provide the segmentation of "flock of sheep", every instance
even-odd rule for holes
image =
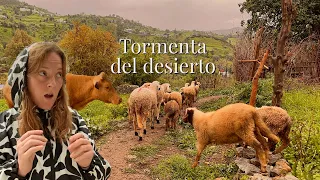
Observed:
[[[154,129],[154,123],[155,119],[159,124],[159,116],[162,103],[164,108],[166,123],[166,130],[169,128],[174,128],[175,130],[177,120],[179,119],[181,110],[184,106],[191,107],[194,102],[199,91],[200,83],[198,82],[192,81],[190,87],[187,83],[182,89],[181,87],[180,92],[173,92],[169,83],[160,84],[158,81],[155,81],[151,83],[145,83],[140,87],[134,90],[130,95],[128,102],[129,120],[133,122],[134,131],[136,136],[139,136],[139,140],[142,140],[143,134],[146,134],[147,124],[147,119],[151,120],[151,129]],[[138,134],[137,130],[138,126],[140,130]]]
[[[193,104],[196,100],[200,86],[199,82],[192,81],[190,85],[187,82],[180,90],[180,92],[172,92],[169,83],[160,84],[157,80],[151,83],[146,83],[132,92],[128,100],[129,120],[133,122],[134,131],[136,136],[138,136],[141,142],[144,133],[146,134],[147,119],[151,120],[151,129],[154,129],[154,119],[159,123],[160,106],[164,103],[164,109],[166,124],[166,129],[171,128],[175,129],[177,121],[182,114],[183,121],[192,124],[195,130],[197,138],[197,153],[193,167],[197,166],[202,152],[207,145],[212,143],[217,144],[243,143],[252,147],[256,150],[256,157],[260,160],[261,172],[266,172],[266,167],[270,150],[279,153],[290,144],[289,135],[292,123],[291,118],[285,110],[279,107],[270,106],[266,106],[259,108],[255,108],[249,105],[241,103],[231,104],[212,112],[203,112],[193,107]],[[276,144],[281,140],[282,145],[275,150]],[[140,130],[138,134],[137,130],[137,125]]]

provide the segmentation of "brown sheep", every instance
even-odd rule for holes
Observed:
[[[165,84],[161,84],[161,86],[163,89],[165,93],[170,93],[171,91],[171,85],[168,83],[163,83]]]
[[[177,92],[172,92],[170,93],[165,93],[164,96],[164,100],[163,100],[165,103],[171,101],[169,100],[174,100],[178,103],[180,111],[182,108],[182,97],[181,93]]]
[[[201,83],[200,82],[196,82],[195,89],[196,92],[194,100],[195,102],[197,100],[197,96],[199,92]]]
[[[176,123],[180,115],[180,109],[178,103],[174,100],[170,100],[169,102],[165,104],[164,108],[166,124],[166,131],[170,128],[176,129]]]
[[[196,94],[196,91],[195,86],[189,85],[191,86],[186,87],[182,87],[180,90],[180,92],[182,92],[185,96],[185,103],[187,106],[188,107],[192,107],[193,105]]]
[[[275,150],[275,148],[276,142],[270,141],[268,141],[268,144],[271,151],[274,151],[275,154],[279,153],[288,146],[290,142],[289,135],[292,123],[291,119],[287,112],[283,109],[279,107],[273,106],[264,106],[262,107],[257,109],[258,114],[259,114],[270,129],[270,130],[280,138],[282,143],[280,147]]]
[[[195,108],[187,108],[185,116],[183,119],[184,122],[188,122],[192,124],[196,132],[197,140],[197,154],[192,167],[196,167],[200,158],[202,152],[206,146],[211,143],[220,144],[228,144],[241,142],[245,142],[255,149],[257,158],[259,159],[261,167],[261,172],[266,172],[267,161],[269,152],[267,143],[263,135],[272,140],[278,143],[279,139],[276,135],[274,135],[260,117],[255,108],[249,105],[241,103],[228,105],[214,112],[209,112],[205,113]]]

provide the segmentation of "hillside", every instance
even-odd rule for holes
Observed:
[[[236,35],[237,33],[241,33],[243,32],[243,28],[239,27],[234,27],[236,28],[227,29],[215,30],[211,32],[221,35]]]
[[[145,42],[166,43],[190,43],[193,39],[196,44],[201,43],[205,43],[206,47],[206,54],[168,54],[159,57],[159,61],[173,60],[177,57],[180,62],[198,62],[199,59],[203,59],[204,62],[211,62],[216,63],[217,67],[222,67],[225,69],[226,60],[232,63],[233,51],[233,47],[236,41],[235,37],[231,35],[219,35],[212,32],[197,31],[195,30],[191,31],[163,30],[144,25],[138,22],[132,20],[128,20],[114,14],[107,16],[102,16],[82,14],[70,15],[59,15],[38,7],[29,5],[26,3],[15,0],[0,0],[0,57],[1,73],[7,72],[9,67],[4,54],[6,46],[13,36],[17,29],[26,31],[33,39],[33,41],[48,41],[59,42],[63,37],[65,32],[72,29],[74,22],[78,22],[96,29],[97,28],[111,32],[118,41],[121,38],[127,38],[131,39],[135,42],[141,43]],[[182,77],[187,81],[195,78],[197,74],[190,74],[183,76],[173,80],[178,82]],[[170,75],[164,76],[159,79],[173,79]],[[6,79],[6,74],[2,74],[3,78],[1,79]],[[128,77],[132,79],[133,77]]]
[[[71,29],[73,25],[72,23],[75,21],[88,25],[94,28],[100,28],[112,32],[114,36],[118,39],[122,37],[127,37],[133,39],[137,42],[142,41],[154,41],[163,42],[167,41],[176,42],[182,42],[193,36],[197,36],[200,42],[202,37],[208,38],[214,38],[221,42],[217,44],[225,44],[230,47],[230,44],[224,39],[212,33],[207,32],[189,31],[176,31],[162,30],[148,26],[145,26],[138,22],[130,20],[127,20],[117,15],[101,16],[81,14],[62,16],[50,12],[44,9],[29,5],[26,3],[15,0],[0,0],[0,44],[4,47],[0,49],[0,55],[1,57],[1,52],[13,35],[16,29],[21,29],[27,31],[30,36],[34,37],[34,41],[59,41],[65,31]]]

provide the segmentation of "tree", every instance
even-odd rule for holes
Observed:
[[[15,31],[14,35],[10,41],[6,46],[5,50],[4,51],[4,56],[8,57],[11,64],[15,59],[16,57],[23,48],[30,45],[33,41],[32,37],[28,35],[26,31],[20,30],[19,29]]]
[[[63,37],[59,44],[65,51],[68,57],[70,65],[70,72],[78,74],[95,75],[103,71],[110,75],[110,65],[115,62],[119,47],[119,45],[115,39],[110,32],[104,31],[100,29],[93,29],[85,25],[81,25],[77,22],[74,22],[72,30],[66,32]]]
[[[240,10],[242,12],[246,12],[251,14],[251,19],[246,20],[247,31],[252,32],[256,32],[262,24],[266,29],[266,33],[272,33],[275,38],[280,31],[281,25],[281,13],[282,13],[280,0],[264,0],[260,1],[252,0],[247,0],[244,2],[239,4]],[[293,0],[294,6],[297,10],[297,16],[293,22],[292,27],[292,33],[297,40],[307,37],[311,33],[320,34],[320,13],[319,9],[320,5],[320,0]],[[246,24],[242,21],[242,25]]]
[[[162,75],[155,72],[151,73],[147,73],[143,71],[143,67],[145,64],[150,62],[150,58],[152,58],[154,64],[160,61],[160,57],[156,54],[152,54],[151,48],[147,48],[146,53],[135,54],[130,51],[126,54],[121,57],[122,64],[123,63],[127,62],[131,63],[131,66],[133,66],[133,58],[137,59],[136,60],[136,67],[137,73],[131,73],[125,74],[124,72],[121,76],[117,76],[124,82],[141,86],[143,83],[148,82],[152,82]],[[149,70],[150,66],[148,66],[148,68],[147,72]]]
[[[292,0],[281,0],[282,17],[281,28],[277,41],[277,45],[276,54],[272,59],[272,63],[274,67],[274,81],[273,90],[272,105],[280,107],[282,102],[283,90],[284,77],[285,67],[288,61],[287,53],[285,49],[285,46],[288,39],[288,36],[290,32],[293,20],[293,14],[294,8],[293,10]]]

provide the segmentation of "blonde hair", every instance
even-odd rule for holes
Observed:
[[[52,135],[59,141],[66,140],[66,136],[70,131],[72,127],[72,115],[68,108],[68,96],[65,83],[66,81],[66,58],[63,51],[55,44],[50,42],[39,43],[33,44],[30,48],[27,69],[27,75],[38,71],[42,64],[49,54],[53,52],[58,54],[62,60],[62,76],[64,80],[62,87],[59,92],[58,96],[53,106],[50,111],[51,116],[50,125],[53,132]],[[37,117],[36,106],[31,99],[28,87],[26,86],[23,91],[22,96],[21,108],[21,112],[18,118],[19,120],[19,133],[21,136],[25,133],[30,130],[43,130],[43,126],[42,122],[38,116]],[[27,86],[27,77],[25,77],[25,83]]]

